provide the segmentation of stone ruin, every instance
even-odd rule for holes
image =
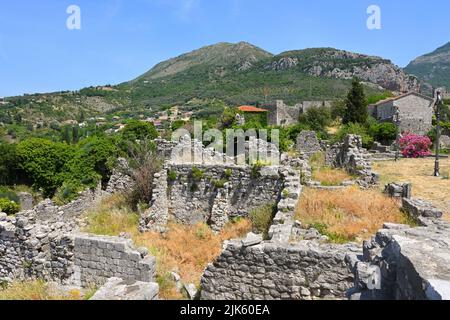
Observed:
[[[304,180],[308,180],[308,160],[281,154],[279,165],[258,167],[214,162],[217,156],[225,160],[224,156],[202,148],[196,148],[202,155],[201,162],[182,163],[169,160],[175,144],[160,140],[157,145],[159,154],[166,158],[163,169],[155,175],[153,196],[149,210],[142,215],[140,225],[142,231],[153,230],[164,232],[170,220],[189,224],[201,221],[207,223],[217,232],[233,217],[247,216],[250,210],[271,202],[276,203],[276,211],[267,238],[251,233],[246,238],[227,241],[220,256],[206,268],[201,280],[201,289],[198,295],[201,299],[299,299],[449,299],[450,280],[449,276],[450,226],[447,222],[437,219],[443,214],[423,201],[410,198],[411,190],[407,185],[392,184],[385,189],[391,196],[402,198],[404,210],[421,225],[417,229],[401,225],[387,224],[369,241],[362,246],[351,243],[343,245],[326,243],[328,239],[313,228],[305,229],[294,217],[297,204],[302,194]],[[101,287],[92,299],[158,299],[158,286],[154,281],[156,261],[144,248],[135,248],[131,240],[121,237],[94,236],[78,232],[83,224],[80,214],[105,196],[128,189],[130,180],[122,169],[117,169],[105,191],[100,188],[83,192],[77,200],[65,206],[60,207],[47,200],[13,218],[0,214],[0,280],[39,278],[65,285],[85,287],[95,284]],[[327,157],[336,166],[340,166],[363,177],[362,188],[376,181],[359,137],[349,136],[344,143],[330,148]],[[262,143],[255,143],[260,148],[273,148]],[[192,299],[196,294],[194,288],[190,288]]]
[[[154,283],[156,264],[155,258],[149,255],[145,248],[135,248],[130,240],[118,237],[96,236],[80,233],[79,231],[83,225],[82,214],[105,197],[128,188],[127,184],[130,180],[117,171],[113,174],[105,192],[100,188],[83,191],[75,201],[63,206],[58,206],[48,199],[40,203],[31,209],[22,211],[12,218],[0,212],[0,282],[17,280],[34,279],[41,279],[64,286],[71,286],[79,288],[88,288],[93,285],[100,287],[106,283],[112,278],[121,278],[120,286],[125,286],[133,292],[135,297],[141,293],[131,290],[137,285],[146,288],[150,285],[155,291],[158,285]],[[148,298],[156,299],[158,294],[150,296],[144,295]],[[122,294],[121,298],[126,299],[128,294]]]
[[[450,299],[450,224],[433,216],[428,215],[416,217],[422,227],[412,228],[406,225],[387,224],[369,241],[365,241],[362,247],[352,243],[341,245],[324,243],[322,239],[310,230],[301,237],[296,236],[302,223],[296,221],[288,220],[284,222],[285,228],[277,229],[285,235],[274,234],[268,241],[251,234],[244,240],[232,240],[224,244],[222,254],[206,268],[201,283],[201,298],[206,300],[213,299],[238,300],[269,299],[291,299],[298,300],[333,299],[370,300],[389,299],[446,300]],[[428,214],[425,209],[421,214]]]
[[[304,160],[291,158],[283,154],[281,163],[288,166],[287,171],[293,175],[286,179],[289,188],[284,193],[285,201],[281,200],[278,205],[278,211],[269,232],[269,239],[263,240],[261,236],[250,234],[245,239],[226,242],[221,255],[205,269],[201,283],[201,299],[223,299],[227,300],[254,299],[291,299],[300,300],[323,299],[350,299],[354,300],[377,299],[426,299],[435,300],[450,299],[450,224],[438,218],[443,214],[423,201],[410,199],[411,189],[408,184],[403,185],[393,184],[385,188],[390,195],[403,197],[403,210],[422,227],[414,228],[404,225],[386,224],[371,241],[366,241],[362,247],[352,243],[341,245],[324,243],[328,239],[313,229],[306,230],[301,228],[301,221],[293,221],[293,212],[302,190],[300,173],[305,169]],[[375,183],[376,175],[371,170],[359,137],[349,136],[343,144],[335,146],[333,156],[334,165],[346,168],[367,178],[360,186],[364,187]]]
[[[379,175],[373,171],[372,172],[371,161],[372,157],[368,151],[362,147],[362,139],[360,136],[349,134],[344,139],[343,143],[338,143],[327,148],[326,153],[326,163],[332,167],[343,168],[349,173],[358,177],[357,183],[362,187],[367,188],[377,184],[379,180]]]
[[[303,131],[298,135],[297,139],[296,144],[297,151],[301,154],[304,155],[308,158],[318,152],[322,151],[322,146],[321,146],[316,134],[314,131]]]
[[[205,149],[199,141],[183,138],[179,144],[159,143],[158,152],[166,157],[163,169],[155,175],[152,201],[149,209],[141,217],[140,227],[141,231],[164,231],[169,221],[190,225],[202,222],[209,224],[214,231],[219,231],[232,219],[238,217],[247,217],[252,210],[269,203],[278,202],[284,183],[284,176],[278,167],[269,165],[260,167],[245,164],[241,165],[235,164],[237,160],[228,157],[211,149]],[[258,153],[263,152],[273,159],[278,156],[279,152],[273,145],[250,138],[244,155],[237,155],[248,159],[253,149]]]

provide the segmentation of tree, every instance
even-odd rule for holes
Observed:
[[[62,132],[62,141],[68,144],[71,144],[70,130],[68,126],[65,126]]]
[[[156,139],[158,137],[158,133],[156,129],[152,123],[135,120],[132,120],[127,123],[125,127],[122,131],[122,137],[126,140],[130,141],[143,140],[147,139],[152,140]]]
[[[306,111],[306,113],[300,115],[299,122],[308,126],[314,131],[319,132],[325,131],[325,129],[331,122],[331,112],[330,108],[324,107],[312,107]]]
[[[19,143],[16,150],[19,161],[20,168],[24,170],[31,181],[36,188],[42,188],[45,197],[51,197],[63,181],[62,173],[64,167],[68,160],[72,158],[72,153],[70,147],[62,143],[55,143],[48,140],[36,138],[30,138]]]
[[[0,185],[11,185],[17,182],[19,178],[19,174],[18,161],[16,151],[16,145],[12,144],[0,143]]]
[[[79,127],[80,126],[76,125],[72,128],[72,140],[74,144],[77,144],[79,140]]]
[[[367,104],[363,86],[357,78],[354,78],[352,82],[352,87],[347,96],[346,103],[343,120],[344,124],[354,123],[365,124],[367,120],[368,116]]]

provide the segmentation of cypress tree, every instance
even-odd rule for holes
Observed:
[[[345,109],[344,111],[343,124],[354,123],[365,124],[367,120],[368,116],[367,104],[363,86],[357,78],[354,78],[352,82],[352,87],[347,96]]]

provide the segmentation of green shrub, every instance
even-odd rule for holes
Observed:
[[[276,212],[276,206],[270,203],[260,207],[252,210],[249,215],[250,220],[251,220],[253,225],[253,229],[257,232],[263,234],[264,239],[268,239],[268,232],[273,220],[274,216]]]
[[[328,237],[329,241],[330,242],[339,244],[343,244],[355,241],[355,237],[351,237],[341,234],[330,232],[328,231],[328,227],[326,224],[322,223],[314,223],[309,226],[315,229],[319,232],[319,233]]]
[[[267,164],[263,162],[258,160],[259,161],[257,161],[251,165],[251,177],[254,178],[258,178],[260,176],[260,172],[262,168],[269,164]]]
[[[45,197],[51,197],[63,181],[63,174],[65,166],[69,159],[73,158],[73,154],[72,150],[68,145],[61,143],[55,143],[44,139],[36,138],[33,138],[22,141],[17,147],[17,155],[19,159],[19,165],[26,173],[36,189],[42,189]]]
[[[135,120],[130,120],[122,131],[122,138],[129,141],[142,140],[152,140],[158,138],[158,133],[156,129],[152,123]]]
[[[368,133],[375,141],[388,145],[397,139],[397,127],[392,123],[372,123],[369,128]]]
[[[168,179],[171,181],[175,181],[177,178],[177,172],[173,170],[170,170],[168,174]]]
[[[199,181],[203,179],[204,177],[204,172],[198,168],[197,167],[193,167],[191,173],[192,177],[195,181]]]
[[[336,142],[343,141],[343,140],[347,134],[353,134],[361,136],[362,138],[363,147],[369,149],[371,149],[374,143],[374,141],[373,137],[369,135],[368,130],[364,125],[352,123],[349,123],[349,124],[342,126],[338,132],[336,134],[333,140]]]
[[[230,169],[226,169],[224,173],[225,177],[228,179],[230,179],[232,176],[232,170]]]
[[[19,203],[19,198],[16,192],[6,187],[1,187],[0,185],[0,199],[8,199],[17,203]]]
[[[18,161],[16,149],[17,145],[13,144],[0,143],[0,185],[11,185],[17,182],[20,175],[18,164]]]
[[[307,110],[306,113],[300,115],[299,120],[300,123],[307,126],[314,131],[319,132],[323,131],[325,127],[329,126],[332,120],[331,109],[327,107],[323,107],[317,106],[318,107],[313,107]]]
[[[229,181],[225,180],[214,180],[213,183],[215,187],[219,189],[224,188],[225,184]]]
[[[20,205],[15,202],[5,198],[1,198],[0,201],[0,212],[3,212],[9,215],[12,215],[18,213],[20,210]]]
[[[64,182],[62,186],[58,188],[54,198],[54,200],[57,204],[61,205],[66,204],[76,199],[78,195],[78,194],[83,188],[78,183],[74,182]]]

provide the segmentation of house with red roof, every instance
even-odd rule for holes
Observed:
[[[239,112],[243,114],[246,123],[252,122],[257,122],[263,125],[264,126],[266,126],[268,122],[268,110],[256,107],[254,106],[245,105],[238,107]]]

